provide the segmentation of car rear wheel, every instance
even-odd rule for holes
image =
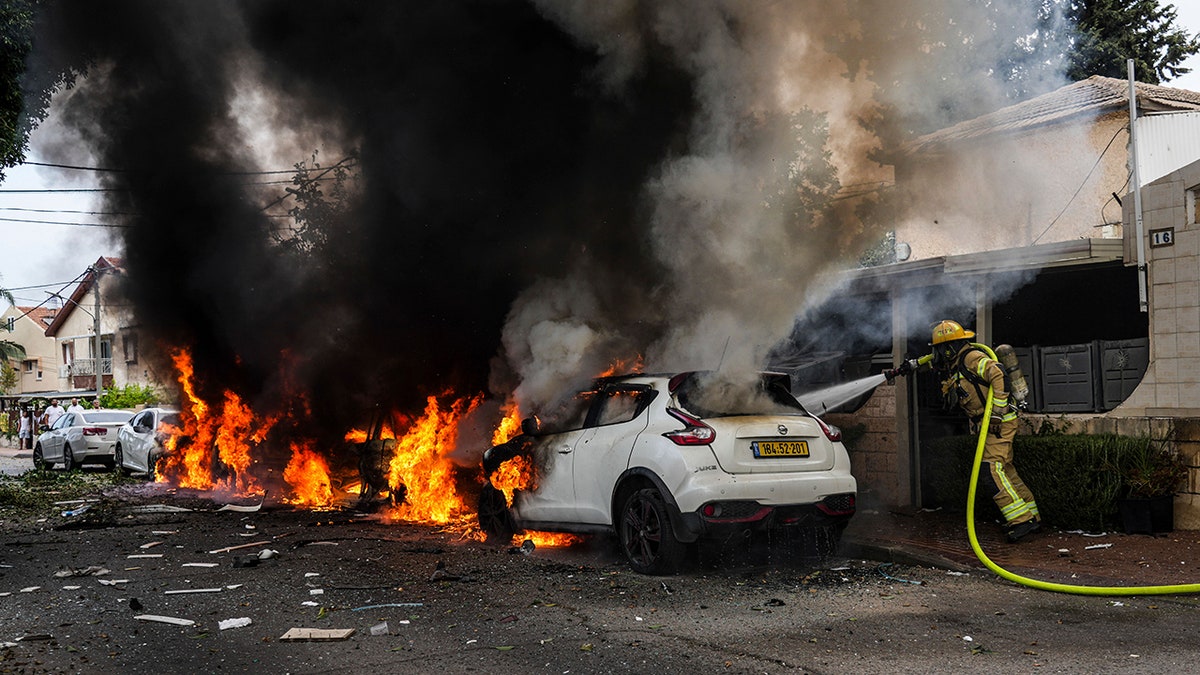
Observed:
[[[503,493],[489,483],[484,485],[480,495],[477,516],[480,528],[488,535],[488,540],[503,543],[510,543],[516,531],[514,520]]]
[[[69,444],[64,444],[63,449],[63,465],[64,471],[72,471],[76,466],[76,460]]]
[[[117,444],[114,449],[113,467],[115,472],[119,475],[125,477],[129,476],[130,472],[124,465],[123,449],[121,445]]]
[[[621,510],[617,530],[622,551],[634,571],[644,574],[655,575],[671,574],[677,571],[686,550],[685,545],[677,539],[672,531],[667,507],[658,491],[652,488],[644,488],[631,493]]]
[[[39,442],[35,447],[33,453],[33,461],[35,469],[42,471],[47,470],[47,464],[44,458],[44,455],[42,447]]]

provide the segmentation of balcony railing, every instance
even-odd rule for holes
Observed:
[[[77,358],[67,368],[69,376],[73,377],[80,376],[95,376],[96,360],[89,358]],[[112,375],[112,358],[100,358],[101,375]]]

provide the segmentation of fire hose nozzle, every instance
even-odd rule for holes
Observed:
[[[898,367],[883,371],[886,379],[889,383],[893,382],[897,376],[906,376],[911,374],[930,361],[932,357],[931,356],[922,357],[918,359],[909,359],[902,361]]]

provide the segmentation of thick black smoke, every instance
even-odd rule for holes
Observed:
[[[484,391],[507,311],[522,288],[584,267],[601,278],[601,303],[619,302],[636,288],[652,288],[658,279],[638,233],[640,184],[672,146],[682,149],[684,124],[693,105],[689,79],[651,54],[640,74],[619,91],[596,86],[594,57],[525,2],[218,2],[122,1],[55,4],[43,18],[37,48],[41,58],[88,66],[88,85],[70,101],[69,120],[84,132],[100,165],[124,169],[107,177],[114,211],[137,214],[125,223],[126,288],[144,333],[166,346],[191,345],[202,386],[229,387],[268,409],[286,404],[285,383],[310,397],[317,425],[338,433],[375,406],[419,410],[425,396],[452,387],[461,392]],[[302,266],[272,247],[268,232],[279,223],[264,212],[266,198],[238,173],[260,169],[234,107],[244,83],[279,100],[270,124],[282,129],[327,129],[345,144],[338,152],[358,151],[356,204],[328,245]],[[304,160],[315,148],[300,148],[292,161]],[[320,155],[327,165],[341,158]]]

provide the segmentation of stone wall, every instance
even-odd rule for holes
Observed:
[[[895,386],[882,385],[878,387],[863,407],[853,413],[824,415],[822,419],[841,428],[847,439],[846,445],[850,456],[852,471],[858,483],[860,507],[873,507],[883,505],[894,505],[902,502],[897,492],[900,481],[897,468],[898,454],[896,404]]]

